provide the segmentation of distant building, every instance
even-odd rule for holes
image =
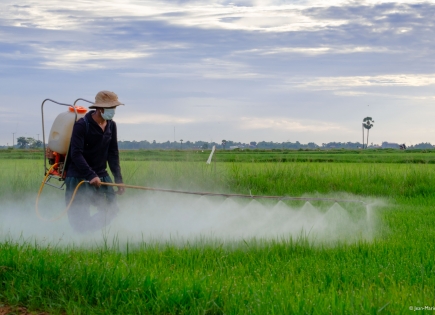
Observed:
[[[383,149],[390,148],[395,149],[399,149],[400,147],[401,146],[397,143],[390,143],[385,141],[384,143],[383,141],[381,146]]]
[[[230,146],[229,149],[231,150],[238,149],[241,147],[237,145],[235,146]]]

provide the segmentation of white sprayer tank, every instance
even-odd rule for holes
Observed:
[[[71,106],[68,111],[59,114],[54,121],[49,134],[48,145],[49,149],[60,154],[66,154],[70,143],[73,126],[75,122],[75,113],[73,107]],[[87,110],[86,108],[80,106],[76,106],[77,114],[77,120],[81,118],[86,114]]]

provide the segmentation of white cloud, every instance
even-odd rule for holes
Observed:
[[[20,116],[21,128],[30,134],[40,133],[40,121],[34,117],[39,115],[34,106],[36,100],[49,96],[61,100],[67,92],[94,96],[96,88],[114,89],[121,95],[128,95],[128,102],[132,106],[117,114],[116,120],[124,125],[122,129],[133,139],[140,140],[142,130],[147,130],[157,139],[166,138],[165,130],[172,134],[172,125],[182,125],[191,140],[203,138],[210,133],[219,137],[271,139],[283,139],[284,134],[296,134],[300,141],[332,141],[351,137],[346,121],[359,120],[365,113],[358,104],[373,104],[373,98],[383,99],[370,115],[381,121],[382,113],[388,112],[388,121],[392,126],[404,119],[417,121],[431,131],[432,122],[429,118],[434,98],[433,36],[432,1],[413,7],[405,5],[418,1],[332,0],[283,1],[279,0],[236,0],[231,5],[228,0],[210,1],[112,0],[104,2],[94,1],[22,0],[18,8],[16,0],[2,0],[0,4],[1,80],[3,97],[8,97],[10,104],[14,104],[14,115]],[[6,135],[14,130],[16,122],[6,117],[0,133]],[[420,140],[430,136],[428,132],[421,131]],[[400,127],[401,137],[411,133]],[[388,2],[385,6],[374,7],[373,5]],[[382,130],[378,124],[374,135]],[[354,97],[351,102],[342,96]]]
[[[344,46],[327,47],[321,46],[323,47],[270,47],[237,51],[233,54],[254,54],[259,55],[298,54],[315,56],[319,55],[328,54],[341,54],[364,53],[393,53],[395,52],[386,47],[355,46],[343,45]]]
[[[147,114],[137,113],[130,116],[126,116],[125,114],[121,114],[117,115],[116,122],[124,124],[140,124],[144,123],[151,124],[185,124],[190,123],[195,121],[191,118],[172,116],[173,115],[157,114]]]
[[[240,127],[243,129],[267,129],[289,131],[319,132],[322,132],[336,130],[346,130],[345,128],[339,125],[332,123],[327,123],[319,121],[305,121],[291,120],[280,118],[272,118],[264,117],[266,118],[252,117],[242,117]]]
[[[169,4],[164,1],[115,1],[105,2],[103,6],[100,2],[78,1],[70,2],[66,1],[61,2],[52,0],[36,3],[27,0],[20,2],[29,6],[12,6],[12,1],[3,2],[0,6],[0,10],[4,13],[7,18],[3,20],[3,24],[19,27],[32,27],[59,30],[73,30],[86,28],[88,23],[94,19],[113,18],[124,20],[126,16],[133,18],[164,21],[170,24],[193,27],[206,28],[278,32],[282,32],[319,29],[332,26],[338,26],[348,23],[348,19],[324,19],[318,20],[303,14],[301,10],[312,7],[312,4],[300,5],[283,4],[264,3],[258,2],[252,6],[238,6],[222,4],[218,2],[211,3],[207,1],[201,2]],[[317,6],[324,4],[318,2]]]
[[[319,77],[312,79],[292,80],[288,80],[288,87],[331,90],[353,87],[404,87],[402,86],[419,87],[433,85],[435,84],[435,74],[399,74],[395,75],[362,76],[348,76],[326,77]]]
[[[173,77],[182,77],[214,79],[222,79],[243,80],[263,78],[266,76],[265,75],[255,72],[250,65],[239,62],[215,58],[205,58],[195,63],[187,62],[180,64],[175,64],[168,68],[158,65],[158,69],[155,69],[152,65],[150,71],[146,72],[123,72],[122,75],[128,77],[138,78],[151,77],[164,77],[168,78]]]
[[[349,96],[353,97],[370,96],[374,96],[386,98],[391,99],[405,99],[417,101],[417,100],[422,101],[431,101],[435,100],[435,96],[411,95],[404,95],[396,93],[374,93],[361,91],[347,90],[342,90],[340,91],[334,91],[333,94],[339,96]]]
[[[41,64],[49,68],[56,68],[64,70],[76,70],[74,71],[84,70],[99,69],[108,67],[112,68],[116,67],[116,65],[125,60],[148,57],[152,54],[138,50],[137,51],[131,50],[70,50],[63,48],[57,49],[38,46],[35,46],[36,50],[42,55],[45,60]]]

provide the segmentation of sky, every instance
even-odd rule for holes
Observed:
[[[219,142],[223,139],[242,142],[259,141],[315,143],[340,142],[362,142],[362,120],[368,116],[373,118],[374,125],[370,132],[369,143],[394,142],[410,145],[425,142],[435,143],[435,1],[331,0],[259,0],[255,1],[123,0],[101,1],[1,0],[0,8],[0,145],[11,145],[14,137],[24,136],[42,139],[41,104],[46,97],[62,103],[72,104],[78,97],[93,101],[99,90],[114,91],[125,105],[117,108],[115,117],[118,127],[118,140],[195,141],[199,140]],[[55,117],[67,109],[49,102],[44,105],[46,136]]]

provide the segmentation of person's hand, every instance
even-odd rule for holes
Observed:
[[[125,187],[121,186],[118,186],[118,189],[116,193],[119,195],[122,195],[125,191]]]
[[[98,188],[101,186],[101,181],[99,177],[94,177],[89,183],[89,184],[94,186]]]

